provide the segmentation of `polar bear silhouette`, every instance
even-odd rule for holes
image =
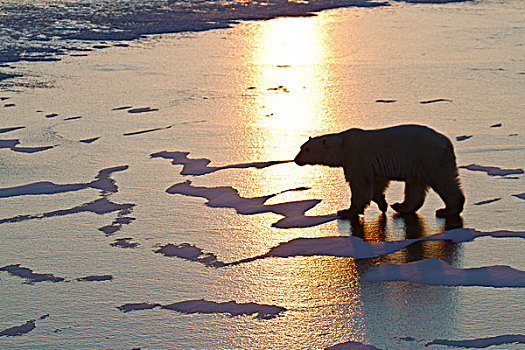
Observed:
[[[299,165],[323,165],[333,167],[343,167],[346,181],[350,183],[351,195],[351,203],[349,209],[338,211],[338,215],[343,218],[354,218],[363,213],[370,202],[374,201],[382,212],[386,212],[388,206],[384,194],[391,180],[405,182],[404,202],[391,205],[395,211],[403,214],[416,212],[423,204],[429,187],[433,189],[445,203],[445,207],[436,211],[436,216],[441,217],[457,216],[462,212],[465,200],[460,184],[453,145],[447,137],[426,126],[418,125],[400,125],[383,129],[365,130],[354,128],[338,133],[324,135],[309,139],[301,148],[294,161]]]

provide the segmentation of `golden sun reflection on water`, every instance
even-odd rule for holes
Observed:
[[[317,18],[282,18],[250,24],[250,31],[246,38],[244,58],[244,72],[245,95],[240,104],[239,122],[244,124],[250,130],[252,158],[264,160],[288,160],[293,158],[308,137],[332,131],[338,128],[331,119],[331,106],[328,79],[330,58],[333,54],[327,23],[329,17]],[[347,334],[352,333],[357,341],[364,336],[360,289],[355,261],[351,259],[324,257],[297,257],[282,259],[268,259],[250,264],[250,269],[245,273],[251,276],[243,286],[243,292],[259,299],[300,311],[293,313],[294,326],[286,323],[287,333],[292,334],[311,329],[311,333],[301,335],[297,333],[297,338],[307,340],[315,333]],[[314,198],[323,200],[319,205],[308,211],[306,215],[322,215],[334,213],[336,208],[332,203],[348,202],[333,193],[345,185],[343,175],[331,168],[310,166],[300,167],[291,163],[245,173],[246,190],[252,196],[269,194],[304,186],[312,188],[308,191],[288,192],[272,198],[267,204],[287,202]],[[338,233],[336,223],[304,229],[277,229],[268,227],[282,217],[265,215],[251,217],[249,225],[254,236],[245,240],[256,247],[271,247],[298,237],[313,237]]]

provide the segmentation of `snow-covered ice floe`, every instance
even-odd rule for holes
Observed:
[[[452,267],[445,262],[435,258],[430,258],[423,260],[417,261],[399,265],[383,263],[373,267],[361,277],[361,281],[379,282],[390,281],[405,281],[433,285],[460,286],[510,287],[525,287],[525,271],[516,270],[508,266],[501,265],[476,268],[460,269]]]
[[[156,158],[171,159],[173,165],[184,165],[180,175],[192,175],[197,176],[207,174],[221,170],[228,169],[263,168],[278,164],[293,162],[291,160],[272,161],[264,162],[258,162],[234,164],[218,167],[207,166],[211,163],[211,159],[202,158],[194,159],[188,158],[189,152],[182,152],[176,151],[172,152],[162,151],[150,155],[151,158]]]
[[[270,212],[284,216],[284,218],[271,225],[274,227],[283,228],[299,228],[310,227],[332,221],[337,219],[337,215],[333,214],[320,216],[306,216],[305,212],[316,206],[321,201],[317,199],[288,202],[269,205],[263,203],[279,194],[290,191],[304,190],[305,188],[292,189],[277,193],[259,197],[249,198],[240,196],[237,190],[229,186],[213,187],[201,187],[195,186],[189,181],[176,184],[165,190],[171,194],[180,194],[188,196],[205,198],[209,201],[205,204],[210,207],[221,208],[234,208],[239,214],[250,215]]]
[[[164,309],[176,311],[182,313],[191,314],[195,313],[210,314],[226,313],[233,316],[246,315],[256,315],[257,318],[266,319],[273,318],[287,310],[283,307],[271,305],[254,303],[238,303],[234,301],[224,302],[217,302],[200,299],[201,300],[191,300],[163,305],[156,303],[131,303],[122,305],[116,308],[123,312],[127,312],[139,310],[152,309],[158,307]]]

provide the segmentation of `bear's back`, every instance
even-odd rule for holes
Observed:
[[[426,126],[409,124],[373,130],[351,129],[343,132],[345,142],[353,151],[359,154],[366,155],[364,159],[371,162],[375,172],[387,178],[402,180],[409,179],[417,179],[435,164],[447,164],[447,167],[455,167],[455,158],[452,144],[447,137]]]

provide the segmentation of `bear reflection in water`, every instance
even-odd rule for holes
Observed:
[[[351,195],[351,204],[349,209],[339,211],[338,215],[343,218],[354,218],[363,213],[370,202],[374,201],[382,212],[386,212],[388,206],[384,194],[391,180],[405,182],[405,197],[403,202],[393,204],[392,208],[399,213],[414,213],[423,205],[428,188],[432,188],[445,203],[445,207],[436,211],[438,217],[458,216],[462,212],[465,200],[460,184],[453,146],[447,137],[425,126],[417,125],[401,125],[382,129],[366,130],[354,128],[340,133],[324,135],[309,139],[302,147],[294,161],[299,165],[324,165],[332,167],[343,167],[346,181],[350,183]]]
[[[361,217],[348,221],[338,221],[339,230],[342,235],[350,234],[351,236],[358,237],[369,243],[377,243],[391,241],[395,241],[400,239],[411,240],[417,240],[436,233],[430,228],[429,228],[422,217],[415,213],[401,214],[397,213],[393,215],[393,225],[387,226],[387,216],[384,214],[379,215],[376,220],[365,220]],[[422,240],[413,243],[400,250],[374,259],[374,263],[381,262],[395,264],[403,264],[430,258],[436,258],[451,264],[456,262],[458,244],[451,240]],[[463,222],[459,215],[440,220],[439,231],[445,231],[463,227]]]

